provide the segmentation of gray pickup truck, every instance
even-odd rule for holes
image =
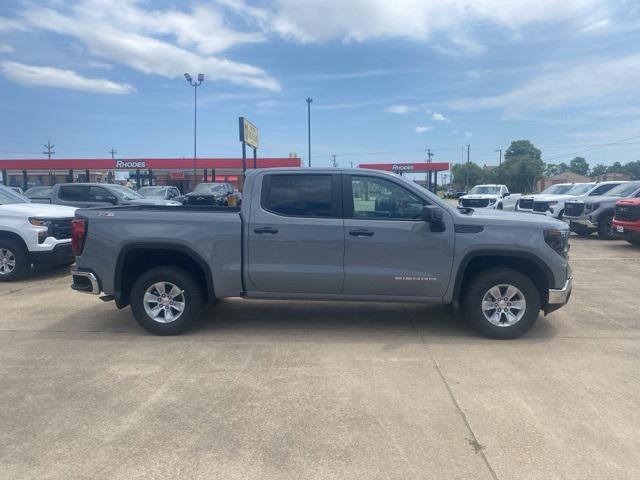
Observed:
[[[72,270],[74,290],[100,295],[103,300],[114,300],[120,309],[130,305],[135,319],[152,334],[167,335],[183,332],[199,317],[203,304],[227,297],[398,302],[455,303],[481,332],[493,338],[513,338],[524,334],[535,322],[541,310],[548,313],[567,303],[572,289],[571,271],[568,261],[568,225],[558,220],[531,215],[491,210],[457,209],[418,185],[393,174],[359,169],[267,169],[248,172],[242,207],[201,207],[125,206],[79,210],[72,225],[72,242],[77,266]]]

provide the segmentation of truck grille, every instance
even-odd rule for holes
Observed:
[[[535,201],[533,204],[533,211],[538,212],[547,212],[549,209],[549,203],[547,202]]]
[[[568,201],[565,205],[564,215],[572,217],[578,217],[583,214],[584,208],[584,204],[577,202],[573,203]]]
[[[533,199],[520,199],[518,204],[520,209],[524,209],[529,210],[533,209],[534,201]]]
[[[489,204],[489,200],[487,199],[461,199],[461,202],[462,206],[466,207],[475,208],[483,208],[488,206]]]
[[[622,205],[620,206],[616,206],[615,213],[615,217],[617,220],[634,222],[640,220],[640,206],[630,205]]]
[[[49,227],[49,236],[60,240],[69,239],[71,238],[71,224],[72,218],[67,218],[65,219],[57,219],[51,220],[51,223]]]

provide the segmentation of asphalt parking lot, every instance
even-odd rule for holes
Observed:
[[[516,479],[640,479],[640,297],[638,289],[640,250],[620,241],[573,238],[571,260],[574,271],[574,292],[570,305],[540,320],[528,336],[511,342],[482,339],[442,306],[226,300],[207,312],[197,328],[181,337],[161,338],[149,335],[135,323],[128,310],[117,311],[113,304],[71,291],[65,269],[42,272],[25,281],[0,285],[1,312],[0,319],[0,478],[209,478]]]

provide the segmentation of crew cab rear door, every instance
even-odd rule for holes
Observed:
[[[249,283],[247,291],[281,294],[338,294],[342,292],[344,273],[343,267],[344,243],[340,174],[322,173],[275,172],[265,173],[256,179],[255,192],[252,196],[248,229],[248,249],[246,256]]]
[[[438,298],[443,296],[449,284],[454,248],[454,235],[453,222],[448,212],[443,210],[445,231],[432,231],[431,224],[422,220],[421,214],[423,206],[429,203],[425,196],[410,190],[403,182],[384,176],[364,172],[363,174],[343,175],[343,199],[345,222],[345,276],[343,294],[348,295],[370,295],[374,296]]]

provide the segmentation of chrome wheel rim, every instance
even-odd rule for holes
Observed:
[[[16,261],[15,254],[11,251],[5,248],[0,248],[0,275],[8,275],[12,273],[15,269],[16,265]]]
[[[483,297],[482,304],[482,311],[485,318],[492,324],[499,327],[509,327],[514,325],[522,319],[526,310],[526,300],[524,295],[517,287],[507,284],[500,284],[494,286],[487,291]]]
[[[145,311],[150,318],[155,321],[164,324],[173,322],[179,319],[183,313],[185,308],[186,302],[184,295],[184,291],[174,284],[167,282],[158,282],[151,285],[145,292],[143,302]]]

